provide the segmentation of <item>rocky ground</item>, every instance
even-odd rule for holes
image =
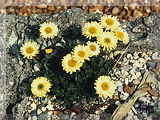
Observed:
[[[89,14],[85,13],[80,9],[73,9],[60,13],[56,14],[51,17],[50,16],[40,17],[43,15],[33,15],[30,17],[11,15],[1,15],[1,23],[0,28],[3,39],[0,39],[2,44],[0,44],[0,63],[1,61],[0,74],[0,81],[1,85],[0,90],[0,117],[3,120],[15,120],[44,120],[48,118],[48,120],[108,120],[111,115],[108,111],[105,110],[107,106],[101,106],[95,110],[95,114],[90,114],[84,111],[77,110],[77,108],[73,110],[67,110],[61,111],[54,108],[53,106],[58,106],[56,103],[53,105],[52,100],[57,99],[54,97],[50,98],[46,98],[46,100],[43,100],[44,104],[48,104],[47,106],[43,106],[39,99],[36,99],[25,94],[25,87],[18,88],[23,83],[25,83],[25,78],[31,75],[32,70],[30,64],[21,61],[6,53],[9,47],[17,41],[24,38],[23,33],[24,35],[23,27],[29,23],[33,25],[40,20],[42,20],[46,17],[50,19],[54,19],[58,20],[60,24],[65,25],[61,27],[64,29],[69,25],[76,23],[83,23],[86,17],[92,17],[96,14]],[[119,50],[119,52],[112,53],[109,57],[115,57],[118,55],[120,56],[113,72],[112,73],[113,78],[119,81],[118,88],[116,95],[117,106],[123,102],[118,100],[121,99],[127,104],[123,104],[128,107],[126,109],[130,110],[124,120],[140,120],[144,119],[151,120],[160,120],[160,93],[159,95],[160,87],[160,39],[160,15],[152,13],[149,17],[142,17],[134,21],[130,22],[124,22],[123,25],[127,30],[131,39],[131,41],[125,51]],[[131,109],[128,108],[130,101],[137,91],[139,91],[144,82],[145,72],[148,76],[152,74],[152,79],[156,84],[152,85],[143,96],[138,96],[136,101],[131,105]],[[10,50],[14,51],[12,54],[16,55],[16,45]],[[34,65],[34,69],[35,71],[39,68]],[[112,118],[117,118],[116,115],[120,115],[122,114],[117,114]],[[119,113],[118,111],[114,113]]]

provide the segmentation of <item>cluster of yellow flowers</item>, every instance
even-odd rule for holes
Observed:
[[[79,45],[74,48],[72,53],[71,54],[67,54],[67,55],[63,57],[62,64],[63,69],[68,73],[73,74],[71,73],[75,72],[81,68],[85,60],[89,60],[90,57],[98,55],[100,53],[100,49],[99,45],[95,42],[87,42],[87,45]]]
[[[124,44],[128,44],[129,40],[129,38],[127,32],[120,27],[120,24],[116,17],[106,15],[102,17],[100,23],[96,22],[94,22],[86,23],[82,29],[82,34],[88,38],[89,39],[96,37],[96,41],[92,42],[88,41],[86,45],[79,45],[74,48],[72,52],[63,57],[62,62],[62,66],[64,70],[68,73],[72,74],[74,72],[78,71],[83,65],[83,64],[86,60],[90,60],[90,56],[91,57],[99,55],[100,51],[100,46],[105,50],[109,51],[115,49],[117,46],[118,40],[122,41]],[[111,79],[109,76],[100,76],[95,82],[95,86],[96,92],[99,96],[103,98],[112,97],[115,91],[116,87],[115,83]],[[47,78],[43,77],[39,77],[35,79],[34,79],[31,85],[31,90],[34,95],[38,97],[44,97],[49,90],[50,92],[51,84]],[[49,23],[46,22],[40,25],[40,36],[46,40],[51,39],[57,36],[58,34],[58,27],[54,23],[48,22]],[[24,43],[20,49],[21,54],[26,58],[29,59],[33,59],[38,53],[39,55],[39,50],[40,46],[35,42],[33,41],[29,41],[25,43]],[[46,54],[49,54],[53,52],[53,49],[45,49]]]
[[[20,50],[21,54],[25,57],[24,58],[30,59],[34,59],[32,58],[35,57],[39,52],[39,46],[36,42],[32,41],[28,41],[24,43],[20,49],[22,50]],[[44,37],[47,41],[48,38],[53,38],[57,36],[58,34],[58,29],[57,25],[53,24],[55,23],[48,22],[48,23],[46,22],[40,25],[41,26],[40,29],[40,37],[41,35],[43,39]],[[49,54],[53,52],[53,49],[49,48],[51,49],[45,49],[46,54]]]
[[[129,38],[127,32],[123,29],[120,27],[120,24],[116,17],[110,16],[111,15],[106,15],[102,17],[101,16],[101,21],[100,23],[96,22],[92,22],[88,23],[85,24],[82,30],[83,35],[90,39],[94,37],[98,38],[97,39],[97,43],[104,49],[108,50],[108,51],[116,48],[117,46],[118,40],[122,41],[125,45],[126,44],[129,42]]]
[[[45,97],[48,91],[49,92],[50,92],[51,84],[49,80],[45,77],[39,77],[35,79],[34,79],[31,85],[31,90],[33,94],[34,95],[38,97]],[[20,49],[21,54],[25,57],[23,58],[32,59],[38,55],[39,53],[40,44],[39,46],[36,42],[32,41],[28,41],[24,43]],[[57,37],[58,31],[58,27],[53,23],[49,23],[51,22],[47,23],[46,22],[42,24],[41,23],[40,31],[40,35],[41,37],[46,39],[51,38],[51,39],[55,37],[56,35]],[[48,49],[45,49],[45,53],[47,54],[51,54],[53,51],[54,50],[50,48],[46,48]]]

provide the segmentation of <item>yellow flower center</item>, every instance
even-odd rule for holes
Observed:
[[[51,49],[45,49],[46,54],[49,54],[53,52],[53,49],[49,48]]]
[[[75,67],[77,63],[77,61],[73,59],[72,59],[68,61],[68,65],[71,67]]]
[[[116,36],[120,39],[124,39],[124,33],[122,32],[116,32]]]
[[[32,54],[34,50],[33,47],[27,47],[26,49],[26,53],[31,54]]]
[[[85,56],[85,52],[83,51],[78,51],[78,56],[82,58]]]
[[[102,86],[102,90],[106,91],[110,88],[109,87],[108,83],[104,82],[103,84],[102,82],[101,88]]]
[[[44,89],[44,85],[43,84],[39,84],[38,86],[38,90],[43,90]]]
[[[107,44],[111,43],[111,39],[109,38],[105,38],[104,41],[105,44]]]
[[[97,31],[96,27],[92,27],[94,26],[90,27],[89,27],[88,31],[90,32],[88,33],[95,34]]]
[[[46,27],[45,30],[46,33],[48,34],[52,32],[52,28],[50,27]]]
[[[96,46],[92,45],[90,45],[90,50],[92,51],[96,51]]]
[[[107,18],[105,22],[106,22],[106,24],[111,26],[112,24],[113,26],[114,22],[111,18]]]

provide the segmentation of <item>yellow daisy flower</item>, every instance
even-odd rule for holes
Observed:
[[[108,51],[116,48],[117,46],[117,40],[114,34],[115,33],[109,32],[103,32],[97,39],[97,43],[105,49],[109,50]]]
[[[53,37],[57,36],[58,32],[58,28],[57,25],[56,25],[53,23],[49,22],[49,23],[46,22],[40,25],[40,34],[43,38],[47,39],[48,38],[55,38]]]
[[[115,28],[119,27],[120,24],[116,17],[114,17],[110,15],[106,15],[102,17],[101,18],[101,23],[103,27],[110,29],[117,29]]]
[[[78,58],[76,59],[78,59],[83,62],[85,60],[89,60],[89,51],[88,47],[87,47],[83,45],[79,45],[75,47],[73,51],[74,56]]]
[[[96,80],[95,85],[96,95],[97,93],[100,97],[105,98],[110,97],[110,99],[113,95],[115,91],[116,87],[115,82],[114,84],[114,80],[113,82],[109,76],[101,76]]]
[[[33,57],[35,57],[39,52],[39,46],[36,42],[30,41],[25,43],[24,43],[20,49],[21,54],[25,57],[23,58],[33,59]]]
[[[50,92],[51,84],[47,78],[45,77],[37,77],[39,78],[34,79],[31,85],[31,88],[32,94],[38,97],[46,97],[44,96],[48,93],[46,92]]]
[[[91,23],[86,23],[82,29],[82,34],[88,38],[90,39],[94,37],[96,37],[102,33],[103,31],[102,27],[99,23],[95,22],[89,22]]]
[[[65,55],[62,61],[62,66],[64,70],[68,73],[73,74],[71,73],[78,71],[76,70],[80,70],[80,68],[83,64],[81,61],[72,55],[71,54],[67,54],[66,57]]]
[[[118,40],[122,41],[124,44],[128,44],[129,40],[129,38],[128,33],[124,30],[120,28],[114,30],[115,34],[115,36],[116,36]]]
[[[95,42],[87,42],[87,46],[89,51],[89,55],[90,57],[99,55],[100,51],[100,46]]]

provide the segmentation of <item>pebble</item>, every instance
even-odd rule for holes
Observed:
[[[134,60],[137,60],[139,57],[140,56],[134,56]]]
[[[133,80],[133,83],[136,85],[140,84],[140,81],[138,79],[134,79],[136,80]]]
[[[32,120],[38,120],[37,116],[32,116]]]
[[[120,96],[122,100],[126,100],[128,98],[129,94],[127,93],[122,93],[124,94]]]
[[[11,86],[15,85],[13,84],[15,83],[10,81],[9,83]]]
[[[50,111],[49,110],[48,115],[52,115],[53,113],[54,112]]]
[[[45,107],[49,110],[53,110],[53,105],[49,104]]]
[[[139,120],[139,118],[138,117],[134,115],[133,118],[135,120]]]
[[[138,79],[141,75],[141,73],[140,72],[136,72],[135,74],[137,77]]]
[[[156,67],[156,62],[148,62],[147,64],[150,69],[152,69]]]
[[[117,86],[123,86],[122,82],[118,81],[116,82]]]
[[[145,102],[147,101],[147,98],[145,97],[140,97],[139,100]]]
[[[146,60],[142,58],[139,58],[138,61],[143,64],[146,63]]]
[[[116,105],[120,105],[120,102],[118,101],[115,102]]]
[[[23,63],[24,65],[23,61],[20,60],[19,63],[22,67]]]
[[[122,86],[118,86],[117,89],[120,93],[121,92],[123,91],[123,87]]]
[[[112,10],[112,14],[115,15],[119,14],[120,10],[121,11],[119,7],[114,7]]]
[[[38,115],[42,113],[42,110],[38,109],[37,112]]]
[[[37,106],[33,101],[31,105],[32,110],[35,110]]]
[[[129,81],[127,77],[125,80],[125,84],[128,85]]]
[[[36,71],[40,71],[39,65],[37,64],[34,65],[34,70]]]
[[[32,117],[30,116],[29,115],[28,120],[32,120]]]
[[[158,58],[159,57],[160,57],[158,52],[156,52],[152,54],[152,59],[154,60]]]
[[[45,112],[47,108],[46,107],[42,107],[41,109],[44,113]]]
[[[132,55],[131,54],[127,54],[127,58],[130,59],[132,59]]]

